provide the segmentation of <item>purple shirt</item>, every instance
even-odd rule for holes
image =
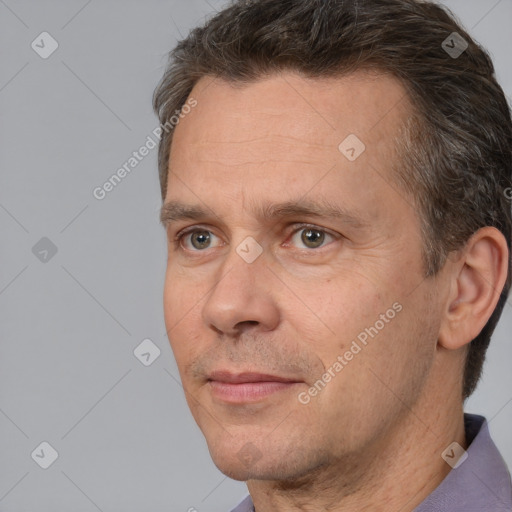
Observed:
[[[467,448],[467,459],[449,473],[437,488],[416,508],[413,512],[512,512],[512,486],[511,477],[504,461],[490,436],[487,423],[484,417],[476,415],[464,414]],[[251,498],[247,496],[232,512],[255,512]]]

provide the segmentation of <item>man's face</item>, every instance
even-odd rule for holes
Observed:
[[[169,253],[164,296],[166,326],[191,411],[206,438],[213,459],[221,471],[236,479],[294,479],[322,466],[356,459],[379,445],[423,392],[434,359],[440,315],[436,309],[434,281],[424,279],[419,221],[412,199],[401,192],[392,179],[392,165],[396,160],[393,139],[410,108],[402,87],[391,77],[359,73],[337,79],[311,80],[287,72],[241,87],[204,77],[191,92],[198,105],[178,124],[171,147],[167,200],[205,211],[192,218],[178,218],[184,209],[175,209],[167,228]],[[184,229],[190,230],[178,242],[173,241]]]

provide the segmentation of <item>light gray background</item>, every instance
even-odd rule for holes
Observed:
[[[158,223],[160,200],[155,148],[102,202],[94,198],[91,191],[110,177],[144,143],[158,123],[151,110],[151,94],[162,73],[168,50],[206,15],[221,7],[223,1],[46,0],[42,1],[0,0],[0,109],[1,170],[0,203],[1,256],[0,275],[0,511],[17,512],[173,511],[226,512],[245,495],[245,484],[226,479],[212,464],[203,437],[188,411],[165,331],[162,307],[162,290],[166,259],[165,235]],[[511,423],[512,419],[512,304],[510,300],[490,348],[483,381],[466,410],[487,415],[494,439],[512,467]],[[512,88],[512,68],[510,64],[512,0],[453,0],[447,2],[475,37],[493,54],[500,82],[510,98]],[[43,440],[49,442],[59,453],[58,459],[46,470],[39,468],[30,455]],[[161,349],[161,356],[146,368],[132,353],[136,346],[148,337]],[[41,59],[30,44],[43,30],[49,32],[60,46],[48,59]],[[45,263],[36,258],[31,248],[44,236],[55,244],[59,252]]]

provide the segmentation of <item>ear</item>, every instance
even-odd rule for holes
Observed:
[[[456,350],[468,344],[480,333],[495,309],[507,278],[509,263],[509,251],[505,237],[498,229],[491,227],[484,227],[477,231],[469,240],[449,273],[449,292],[441,324],[438,344],[450,350]]]

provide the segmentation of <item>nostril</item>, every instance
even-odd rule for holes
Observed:
[[[257,325],[260,323],[257,321],[242,321],[237,324],[237,327],[246,325],[248,326]]]

